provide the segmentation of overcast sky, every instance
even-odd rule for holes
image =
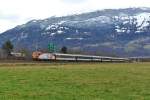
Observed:
[[[6,30],[14,27],[17,25],[23,24],[32,19],[42,19],[47,18],[53,16],[60,16],[65,15],[92,11],[97,10],[112,8],[119,8],[138,7],[150,7],[150,0],[0,0],[0,32],[2,32]]]

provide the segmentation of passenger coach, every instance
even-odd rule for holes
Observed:
[[[37,60],[42,61],[40,60],[47,61],[85,61],[89,62],[87,61],[92,62],[92,61],[95,62],[111,62],[109,61],[114,62],[122,62],[129,61],[129,59],[125,58],[110,57],[100,56],[86,55],[70,54],[54,53],[47,53],[37,52],[33,52],[32,56],[33,60]]]

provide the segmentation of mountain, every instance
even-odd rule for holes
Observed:
[[[45,49],[49,43],[55,43],[58,48],[64,46],[66,46],[74,50],[79,50],[87,52],[95,53],[103,55],[129,56],[150,56],[150,8],[127,8],[125,9],[108,9],[92,12],[75,15],[66,16],[60,17],[52,17],[42,20],[34,20],[30,21],[25,24],[17,26],[16,27],[1,34],[0,35],[0,45],[2,45],[8,39],[12,41],[15,46],[16,47],[20,48],[22,47],[27,48],[33,50],[38,46],[39,49]]]

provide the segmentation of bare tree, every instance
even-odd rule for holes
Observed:
[[[14,47],[10,40],[6,41],[2,46],[2,49],[6,55],[7,57],[11,56],[11,52],[12,52]]]

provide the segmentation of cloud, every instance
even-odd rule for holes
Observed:
[[[14,27],[15,25],[22,24],[30,20],[31,19],[42,19],[53,16],[61,16],[71,14],[86,12],[103,9],[110,8],[118,8],[137,7],[150,7],[150,0],[112,0],[114,1],[106,0],[0,0],[0,26],[4,26],[5,24],[5,28],[0,27],[0,32],[1,32],[7,29],[6,27],[9,26],[8,29],[11,27]]]
[[[79,3],[83,3],[89,0],[62,0],[62,2],[67,3],[75,4]]]
[[[7,30],[15,27],[15,26],[23,24],[32,19],[20,19],[8,18],[10,19],[6,18],[0,18],[0,33],[1,33]]]
[[[15,14],[9,14],[3,13],[1,10],[0,13],[0,33],[12,28],[13,28],[18,25],[20,25],[34,18],[32,18],[28,17],[30,18],[23,17],[19,15]]]
[[[14,26],[14,23],[10,22],[12,21],[2,19],[2,21],[0,18],[0,32],[3,32],[7,30],[8,29],[14,28],[11,26]]]
[[[0,19],[3,20],[9,20],[14,22],[18,20],[19,18],[20,20],[20,16],[15,15],[11,15],[7,14],[7,15],[0,13]]]

